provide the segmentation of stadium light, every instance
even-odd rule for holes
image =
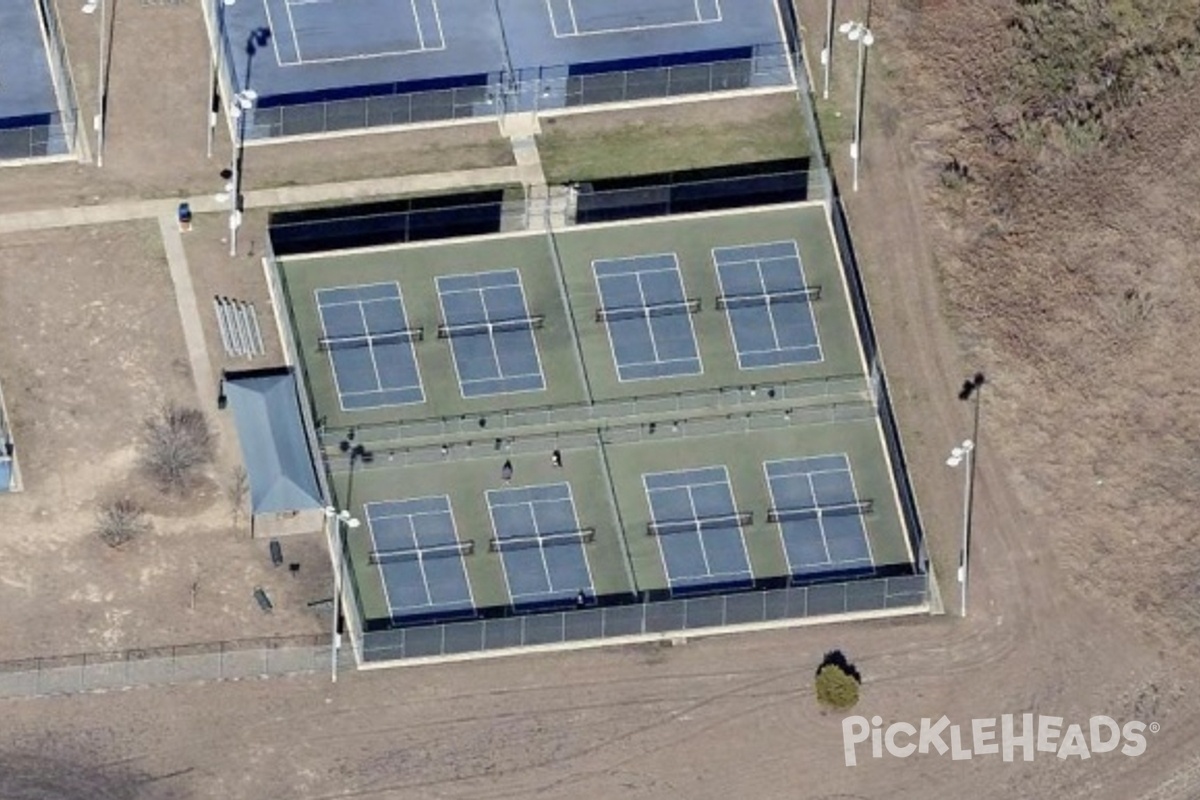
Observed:
[[[344,534],[347,529],[352,530],[360,526],[360,522],[347,510],[339,510],[330,505],[323,510],[327,521],[327,537],[329,541],[334,576],[333,615],[331,642],[331,680],[336,684],[338,659],[341,641],[341,636],[339,631],[340,607],[342,588],[341,582],[344,548]]]
[[[234,95],[229,111],[230,115],[238,123],[234,127],[234,143],[231,168],[231,181],[229,225],[230,257],[237,257],[237,231],[242,222],[241,203],[241,164],[244,152],[244,120],[247,112],[252,109],[258,96],[254,90],[247,89]]]
[[[964,466],[964,488],[962,534],[958,580],[961,586],[960,613],[965,618],[967,607],[968,566],[973,483],[975,443],[970,438],[952,449],[945,463],[952,468]]]
[[[853,190],[857,192],[859,181],[859,168],[861,157],[862,125],[866,51],[874,42],[874,36],[864,23],[851,21],[842,24],[838,30],[858,45],[858,63],[856,89],[856,113],[854,135],[851,147],[851,156],[853,164]]]

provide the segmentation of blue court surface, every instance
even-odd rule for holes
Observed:
[[[464,562],[465,546],[458,539],[448,496],[435,496],[400,501],[366,503],[365,510],[372,546],[372,560],[379,568],[388,605],[394,619],[436,619],[475,614],[475,606]]]
[[[437,277],[436,284],[444,322],[439,328],[438,337],[449,340],[461,394],[465,399],[542,390],[546,387],[533,330],[541,324],[541,318],[530,316],[519,272],[513,268],[487,272]]]
[[[691,315],[699,310],[698,298],[687,298],[676,254],[671,253],[592,261],[592,267],[601,304],[596,316],[597,322],[606,326],[618,379],[622,382],[655,378],[701,374],[703,370]]]
[[[776,0],[240,0],[232,5],[206,0],[210,27],[224,43],[226,70],[235,91],[253,87],[259,98],[248,127],[248,136],[271,136],[555,108],[584,103],[788,84],[793,80]],[[586,88],[590,78],[610,74],[621,80],[624,97],[604,97],[605,87]],[[296,107],[326,103],[338,105],[305,113]],[[637,79],[625,81],[625,70],[637,70]]]
[[[643,483],[651,514],[651,533],[657,537],[669,586],[673,592],[750,585],[753,578],[742,530],[750,519],[736,508],[727,470],[723,465],[696,469],[643,474]]]
[[[487,491],[487,500],[495,535],[491,548],[500,552],[507,585],[514,607],[523,608],[576,602],[595,597],[593,581],[585,547],[588,532],[581,530],[569,484],[565,482],[509,489]]]
[[[764,462],[764,469],[771,496],[772,510],[769,521],[778,523],[788,561],[790,574],[794,577],[868,570],[875,567],[862,516],[870,511],[870,503],[862,501],[857,495],[848,459],[844,454]]]
[[[62,154],[69,152],[68,134],[64,131],[60,103],[53,80],[37,0],[6,0],[0,3],[0,159],[13,159]],[[62,98],[68,104],[73,104],[73,98]]]
[[[823,358],[812,304],[819,296],[819,288],[806,285],[798,247],[795,240],[742,246],[714,248],[713,253],[721,294],[717,306],[727,314],[740,369],[750,369],[820,362]]]
[[[413,343],[424,332],[409,327],[399,286],[395,283],[381,283],[316,290],[316,298],[323,334],[320,346],[328,352],[339,402],[343,410],[363,410],[382,407],[423,403],[425,398]]]

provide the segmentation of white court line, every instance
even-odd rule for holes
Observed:
[[[615,353],[615,343],[611,326],[605,324],[606,335],[615,374],[619,383],[624,381],[621,374],[621,364]],[[592,273],[600,307],[604,307],[605,302],[603,289],[601,287],[601,278],[597,272],[596,267],[597,262],[593,259],[592,266]]]
[[[867,547],[868,558],[872,569],[875,569],[876,565],[873,555],[869,533],[865,515],[859,513],[858,518],[864,541]],[[850,466],[848,457],[844,457],[847,465],[846,470],[851,483],[852,491],[852,495],[855,503],[861,502],[858,492],[853,472]],[[856,563],[862,559],[856,561],[842,562],[840,563]]]
[[[718,483],[726,489],[733,518],[737,520],[738,514],[737,503],[727,465],[723,464],[719,466],[723,474],[723,480]],[[738,524],[737,531],[739,540],[742,545],[746,568],[746,572],[709,573],[715,575],[748,575],[753,581],[753,571],[742,527]]]
[[[368,352],[376,379],[376,383],[378,390],[383,391],[382,380],[378,370],[378,364],[374,350],[374,344],[370,336],[370,327],[365,314],[361,301],[358,305],[359,314],[362,320],[365,334],[367,338],[366,343]]]
[[[703,467],[687,467],[674,470],[660,471],[645,475],[644,478],[649,476],[658,477],[682,475],[721,469],[721,465],[711,465]],[[718,480],[706,481],[702,482],[690,481],[681,485],[676,485],[660,488],[682,488],[682,486],[691,485],[702,486],[719,485],[723,482],[723,478]]]
[[[545,579],[546,591],[533,594],[550,594],[554,593],[555,587],[551,576],[549,567],[546,559],[545,548],[541,540],[541,534],[536,515],[535,501],[530,500],[524,502],[528,509],[533,528],[533,535],[539,540],[538,545],[538,549]]]
[[[580,31],[572,0],[567,0],[574,31],[570,33],[559,33],[554,22],[554,16],[547,0],[547,7],[551,20],[552,28],[555,38],[567,38],[620,33],[632,33],[642,31],[721,23],[724,19],[719,0],[712,1],[718,15],[714,18],[704,18],[700,9],[698,0],[694,0],[693,5],[696,19],[647,25],[639,25]]]
[[[646,499],[649,519],[650,524],[657,522],[652,498],[652,492],[657,491],[662,491],[657,489],[653,490],[649,488],[647,480],[651,475],[643,473],[642,478],[643,488]],[[655,536],[656,543],[664,573],[664,578],[669,588],[672,587],[673,583],[667,561],[661,536]],[[657,475],[661,473],[655,473],[653,475]]]
[[[398,518],[410,518],[441,515],[447,513],[442,509],[431,511],[407,512],[389,514],[376,514],[374,518],[380,520]],[[397,503],[410,504],[423,500],[432,499],[430,498],[411,498],[411,499],[399,501],[372,501],[363,505],[367,506],[390,505]]]
[[[304,63],[304,59],[301,52],[299,35],[295,24],[293,15],[291,11],[291,6],[285,2],[285,8],[295,50],[297,59],[297,63]]]
[[[293,61],[285,61],[281,56],[279,50],[278,37],[271,37],[278,65],[284,67],[337,63],[443,51],[447,49],[444,32],[437,0],[429,0],[432,6],[438,33],[438,46],[429,46],[425,40],[420,14],[415,0],[409,0],[413,10],[413,18],[417,33],[419,48],[394,50],[321,58],[305,59],[301,53],[300,40],[290,8],[294,5],[334,5],[333,0],[307,0],[303,2],[291,2],[284,0],[297,59]],[[274,30],[269,5],[270,0],[263,0],[269,27]]]
[[[634,276],[639,292],[640,301],[644,314],[644,319],[646,324],[653,360],[652,362],[642,362],[658,364],[660,361],[654,327],[650,320],[648,304],[642,283],[642,277],[641,273],[635,273]]]
[[[433,9],[438,32],[438,38],[439,46],[434,48],[428,48],[431,50],[445,50],[446,46],[444,32],[438,4],[440,0],[430,0]]]
[[[825,361],[821,342],[820,329],[813,303],[806,303],[806,309],[809,316],[816,341],[812,346],[816,346],[819,357],[817,361],[812,363],[821,363]],[[792,246],[800,276],[801,286],[810,286],[804,270],[804,265],[797,241],[791,240]],[[845,280],[839,280],[844,286]]]
[[[546,382],[543,366],[540,357],[540,352],[534,329],[530,327],[527,332],[528,332],[530,343],[534,351],[537,367],[537,374],[541,379],[543,389],[545,388]],[[522,277],[519,271],[517,271],[517,281],[516,285],[520,293],[523,312],[528,319],[530,315],[530,310],[527,298],[524,290]],[[523,377],[534,373],[524,373],[520,375],[515,375],[512,377]]]
[[[462,374],[458,363],[453,338],[449,337],[447,340],[449,347],[457,381],[460,391],[460,397],[464,400],[468,398],[465,392],[465,384],[462,378]],[[447,320],[446,308],[444,302],[444,294],[440,288],[441,278],[440,275],[435,281],[442,318]]]
[[[783,522],[777,520],[775,523],[781,546],[784,553],[787,564],[789,578],[794,577],[796,571],[792,563],[786,539],[783,532]],[[772,463],[783,463],[782,461],[778,462],[763,461],[763,473],[768,489],[770,504],[772,508],[779,508],[774,490],[774,482],[775,478],[771,475],[770,470],[768,465]],[[795,477],[790,474],[782,477]]]
[[[577,35],[579,32],[579,28],[575,11],[573,4],[573,0],[566,0],[570,18],[572,25],[572,35]]]
[[[495,336],[495,331],[487,301],[487,289],[478,289],[477,292],[484,314],[484,321],[488,326],[487,333],[489,344],[492,354],[493,359],[494,371],[496,378],[490,378],[486,380],[504,379],[504,375],[499,360]],[[450,345],[454,346],[453,339]]]
[[[351,409],[346,407],[343,402],[343,398],[349,395],[343,394],[339,384],[337,371],[333,356],[333,350],[328,350],[327,355],[331,377],[335,391],[337,395],[340,410],[344,412],[352,412],[358,409]],[[322,304],[320,301],[321,288],[314,291],[314,299],[317,305],[318,317],[321,327],[321,339],[328,339],[328,334],[325,322]]]
[[[293,66],[297,62],[285,62],[280,53],[279,46],[280,36],[272,35],[270,38],[273,50],[275,52],[277,65],[281,67],[288,66]],[[262,0],[267,22],[267,26],[269,30],[274,31],[278,29],[273,21],[270,6],[270,0]],[[293,28],[293,44],[295,44],[295,32]],[[214,2],[219,2],[222,0],[214,0]]]
[[[756,259],[755,264],[755,270],[760,284],[761,294],[768,298],[765,308],[767,318],[771,328],[772,336],[776,351],[783,349],[781,345],[779,334],[769,296],[765,279],[763,272],[761,259]]]
[[[383,591],[385,602],[389,610],[389,618],[394,617],[395,608],[391,602],[387,586],[387,582],[383,572],[383,567],[382,563],[376,563],[375,566],[378,573],[380,583]],[[374,532],[369,508],[370,504],[366,504],[364,507],[365,516],[367,517],[367,527],[369,535],[371,539],[371,547],[372,551],[379,552],[379,547]]]
[[[590,561],[587,554],[587,549],[581,540],[578,545],[583,558],[588,577],[588,588],[595,596],[595,586],[593,574],[590,565]],[[564,482],[567,488],[567,499],[570,503],[575,527],[577,530],[581,529],[577,508],[574,501],[572,487],[570,482]]]
[[[695,535],[701,551],[705,571],[703,576],[712,576],[712,571],[704,541],[703,532],[700,524],[693,493],[695,487],[690,485],[686,487],[692,519],[695,520]]]
[[[828,541],[820,514],[818,514],[817,519],[819,528],[826,557],[823,563],[828,565],[833,563],[829,551]],[[813,483],[811,475],[806,473],[803,477],[808,484],[815,508],[819,508],[819,502],[817,499],[815,484]]]
[[[409,0],[413,15],[414,24],[416,29],[419,44],[422,51],[426,49],[424,37],[421,25],[420,13],[417,7],[416,0]]]
[[[732,321],[732,316],[727,310],[725,316],[730,336],[730,340],[737,358],[739,369],[746,369],[742,359],[742,351]],[[713,260],[714,268],[716,272],[720,294],[724,296],[727,294],[722,276],[722,265],[717,255],[717,251],[722,248],[713,248],[711,251]]]

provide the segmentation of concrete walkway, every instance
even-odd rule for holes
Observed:
[[[198,398],[206,408],[209,402],[216,403],[217,389],[209,357],[200,313],[181,234],[174,209],[167,213],[160,214],[158,220],[173,286],[191,368]]]
[[[360,199],[373,197],[521,183],[520,167],[509,166],[445,173],[438,173],[251,191],[244,194],[244,207],[249,208],[266,208]],[[226,211],[229,203],[217,201],[212,195],[192,198],[168,198],[130,201],[101,205],[39,210],[0,214],[0,234],[26,230],[59,228],[156,218],[164,213],[175,214],[179,202],[187,200],[195,214]]]

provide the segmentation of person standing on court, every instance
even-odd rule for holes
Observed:
[[[506,460],[502,466],[501,475],[503,481],[508,483],[511,479],[513,474],[513,466],[510,460]]]
[[[557,468],[562,468],[562,455],[560,449],[554,449],[551,456],[552,465]]]

